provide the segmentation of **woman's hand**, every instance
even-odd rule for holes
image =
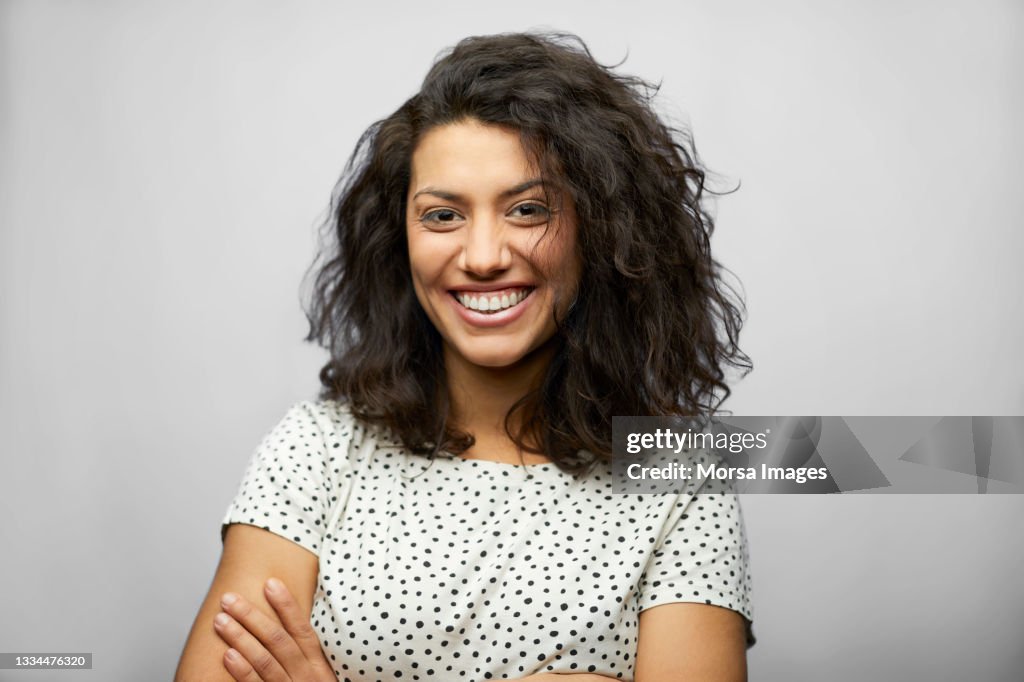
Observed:
[[[224,667],[237,682],[338,682],[322,651],[318,638],[309,622],[309,614],[302,613],[291,594],[281,581],[271,578],[264,587],[265,596],[284,626],[278,624],[240,596],[232,593],[225,594],[220,602],[224,611],[213,620],[216,633],[231,647],[224,656]]]

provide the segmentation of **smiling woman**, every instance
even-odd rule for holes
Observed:
[[[469,366],[512,367],[526,361],[540,367],[547,363],[541,358],[529,357],[555,337],[557,319],[563,318],[577,289],[580,269],[575,245],[576,222],[571,202],[557,196],[560,209],[549,208],[543,186],[515,131],[469,119],[434,129],[423,136],[413,155],[407,218],[407,239],[412,280],[418,301],[443,339],[446,370],[462,372]]]
[[[502,369],[504,376],[521,376],[523,393],[539,381],[554,352],[558,319],[563,319],[579,285],[579,265],[575,242],[576,222],[571,202],[555,194],[559,208],[549,208],[544,186],[514,130],[469,120],[438,127],[424,135],[413,154],[407,220],[407,241],[412,282],[419,303],[441,337],[446,377],[455,411],[452,417],[466,422],[473,397],[490,391],[474,384],[481,368]],[[480,437],[490,437],[485,451],[492,458],[516,460],[518,453],[495,422],[485,433],[478,433],[471,451],[480,451]]]
[[[721,481],[697,479],[679,495],[615,495],[611,483],[611,416],[693,415],[710,413],[727,395],[725,365],[750,366],[737,347],[740,307],[723,285],[709,248],[712,223],[702,207],[703,174],[683,134],[664,125],[651,110],[649,86],[597,64],[579,39],[565,35],[511,34],[466,39],[436,63],[417,94],[363,136],[341,182],[309,309],[310,336],[330,350],[320,400],[296,404],[258,448],[224,520],[224,557],[182,657],[177,679],[314,680],[550,679],[574,673],[586,680],[744,680],[746,644],[753,643],[746,542],[738,500]]]

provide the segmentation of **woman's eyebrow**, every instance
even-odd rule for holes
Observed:
[[[463,196],[452,192],[428,186],[414,194],[413,199],[415,199],[422,194],[428,194],[449,201],[460,201],[465,200]],[[535,178],[521,183],[501,192],[499,196],[503,199],[512,197],[536,186],[544,184],[542,178]]]

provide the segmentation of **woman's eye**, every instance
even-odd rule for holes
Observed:
[[[542,205],[534,203],[525,203],[514,207],[510,213],[512,216],[530,224],[541,224],[547,222],[550,217],[550,213],[548,209]]]
[[[444,225],[454,223],[460,216],[454,211],[450,209],[437,209],[428,212],[423,215],[421,219],[422,223],[431,223]]]

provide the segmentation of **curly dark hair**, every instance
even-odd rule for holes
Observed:
[[[308,310],[309,337],[330,351],[330,361],[321,370],[322,398],[348,402],[353,414],[365,423],[389,428],[414,454],[464,453],[474,438],[451,425],[440,336],[420,306],[413,290],[405,232],[405,216],[412,152],[423,135],[435,127],[471,119],[516,130],[547,185],[564,188],[575,203],[578,220],[577,252],[582,266],[578,299],[558,325],[557,349],[539,387],[515,403],[504,421],[507,433],[522,450],[546,455],[563,470],[576,474],[611,455],[612,415],[710,415],[730,393],[724,371],[728,364],[747,373],[753,366],[737,346],[744,310],[742,299],[723,279],[723,270],[709,252],[713,221],[704,204],[705,176],[687,132],[663,123],[651,106],[657,87],[597,63],[580,37],[563,33],[519,33],[465,38],[436,61],[418,92],[390,116],[372,125],[362,136],[336,188],[324,248],[313,267],[316,274]]]

